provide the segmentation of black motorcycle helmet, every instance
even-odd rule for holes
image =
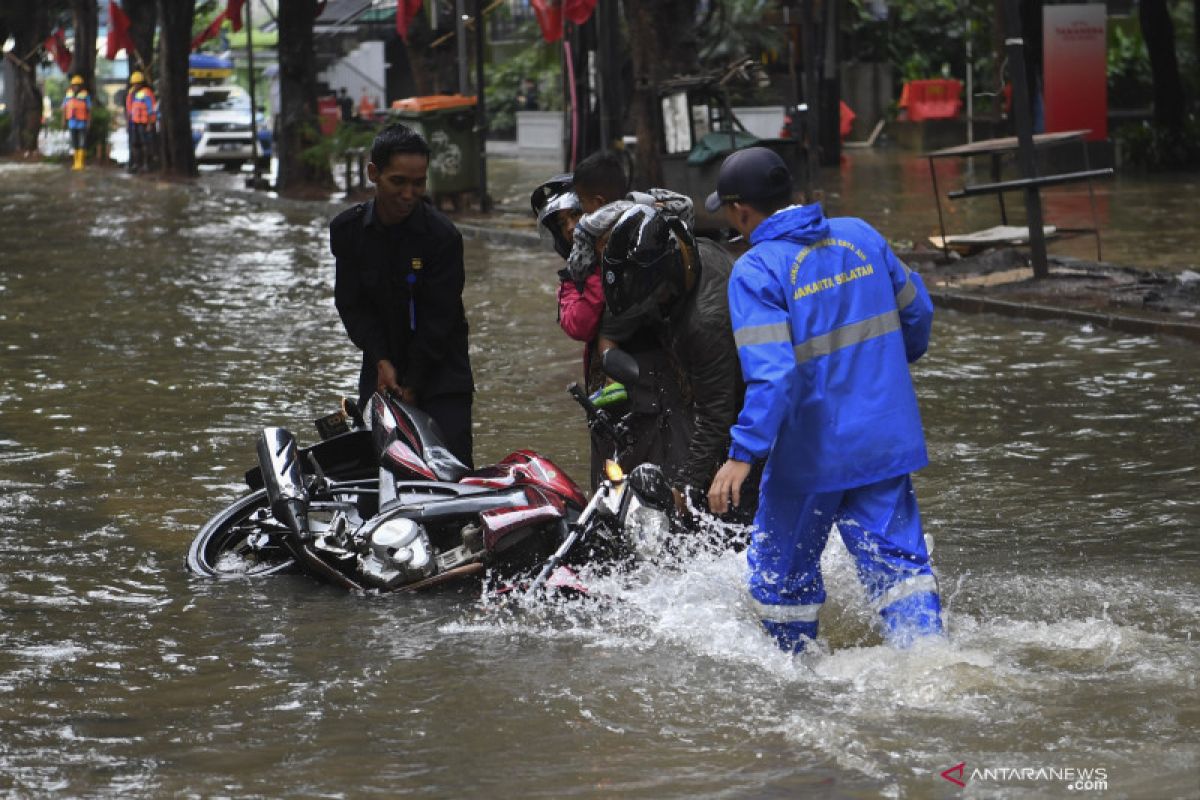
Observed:
[[[564,236],[558,215],[562,212],[571,212],[580,213],[578,197],[574,194],[571,174],[560,174],[549,179],[535,189],[531,195],[531,206],[537,220],[540,237],[544,240],[548,238],[552,241],[554,249],[564,259],[569,256],[572,248],[572,241],[568,236]]]
[[[606,305],[612,314],[620,316],[667,304],[691,290],[698,276],[699,266],[695,242],[686,225],[677,218],[651,206],[636,205],[625,212],[612,227],[602,256],[602,274]]]

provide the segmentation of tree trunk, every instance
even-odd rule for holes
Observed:
[[[316,74],[313,52],[313,25],[317,15],[317,0],[290,0],[279,5],[278,24],[278,51],[281,107],[277,134],[278,174],[277,189],[281,194],[300,195],[316,190],[327,191],[334,188],[330,164],[326,161],[314,164],[304,158],[304,151],[316,144],[320,137],[318,122]]]
[[[158,12],[156,0],[123,0],[122,8],[130,18],[129,32],[137,52],[128,54],[131,70],[140,70],[146,75],[147,81],[154,82],[153,74],[154,58],[154,36],[158,21]]]
[[[194,8],[194,0],[157,0],[157,9],[161,27],[159,42],[158,76],[159,118],[159,150],[164,173],[182,177],[191,177],[197,175],[191,131],[188,94],[189,75],[188,70]]]
[[[12,0],[13,7],[3,12],[6,31],[4,38],[12,37],[15,43],[9,59],[16,85],[13,95],[12,129],[9,142],[0,142],[0,149],[15,149],[19,152],[26,153],[36,150],[41,128],[42,94],[38,87],[35,69],[42,55],[36,49],[49,33],[50,15],[38,0]]]
[[[74,41],[73,45],[71,73],[81,75],[94,103],[98,102],[95,84],[96,48],[98,32],[98,9],[97,0],[71,0],[70,4],[74,22]]]
[[[1165,0],[1142,0],[1139,4],[1139,15],[1142,31],[1150,57],[1153,79],[1154,119],[1157,124],[1165,127],[1180,128],[1184,121],[1184,94],[1177,61],[1174,28]]]
[[[409,63],[415,95],[452,94],[458,91],[458,79],[457,42],[453,36],[440,42],[446,35],[454,32],[453,14],[442,12],[438,18],[440,28],[431,30],[425,14],[418,14],[410,25],[408,45],[401,44]],[[432,46],[435,41],[439,41],[437,48]]]
[[[662,170],[659,155],[663,136],[660,99],[656,87],[672,76],[695,73],[698,48],[695,35],[696,0],[662,0],[652,3],[639,0],[625,0],[624,7],[633,65],[634,90],[630,108],[637,138],[635,173],[630,184],[636,189],[662,185]]]

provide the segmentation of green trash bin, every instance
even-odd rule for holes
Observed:
[[[479,132],[475,131],[476,98],[459,95],[430,95],[394,101],[391,116],[416,130],[427,140],[431,150],[428,174],[427,191],[435,197],[479,190]]]

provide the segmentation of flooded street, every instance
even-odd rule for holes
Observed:
[[[511,609],[472,595],[354,596],[298,576],[214,583],[187,575],[183,558],[198,526],[241,493],[259,427],[285,424],[311,444],[315,420],[356,388],[358,358],[334,311],[326,223],[336,207],[129,178],[116,172],[0,164],[0,795],[19,797],[854,797],[1200,797],[1200,641],[1200,351],[1183,341],[1120,336],[1072,324],[1033,323],[939,311],[929,355],[914,367],[933,464],[915,478],[947,607],[948,641],[900,653],[880,645],[848,555],[837,544],[824,555],[830,599],[822,614],[823,649],[796,660],[774,651],[742,599],[743,557],[728,552],[597,581],[601,601]],[[468,240],[466,302],[476,377],[475,460],[487,464],[520,447],[545,453],[582,483],[587,476],[586,428],[563,388],[580,373],[580,349],[555,326],[555,256]],[[1133,255],[1148,240],[1114,232],[1111,245]],[[962,763],[965,791],[940,775]],[[1082,775],[1106,785],[1071,788]]]

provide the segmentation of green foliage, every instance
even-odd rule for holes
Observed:
[[[543,41],[536,23],[530,21],[518,30],[518,39],[530,42],[510,58],[495,60],[486,71],[485,97],[489,134],[509,136],[515,134],[517,97],[523,78],[530,77],[537,81],[539,108],[543,110],[561,110],[561,68],[557,47]]]
[[[341,123],[331,136],[321,136],[317,128],[306,128],[305,140],[316,142],[301,152],[302,161],[314,167],[318,168],[342,161],[347,151],[359,148],[369,149],[378,130],[372,126],[365,126],[355,123]]]
[[[1134,19],[1128,24],[1113,23],[1109,28],[1107,55],[1107,75],[1110,107],[1118,108],[1134,108],[1149,105],[1152,82],[1152,74],[1148,52],[1139,27]]]
[[[767,24],[763,16],[769,11],[777,11],[777,3],[761,0],[713,0],[713,11],[706,23],[702,19],[696,28],[701,66],[712,69],[724,67],[736,59],[747,56],[757,58],[764,53],[768,59],[786,58],[786,30],[781,24]]]
[[[944,77],[965,79],[967,62],[966,52],[968,37],[971,45],[974,74],[985,81],[994,71],[991,37],[992,22],[992,4],[960,3],[955,0],[898,0],[888,3],[888,18],[877,19],[867,0],[851,0],[846,9],[843,30],[850,40],[844,51],[857,61],[891,63],[902,81]]]
[[[96,157],[98,148],[107,152],[114,116],[109,107],[98,103],[94,103],[91,112],[91,121],[88,128],[87,143],[90,157]]]
[[[1193,114],[1188,115],[1182,128],[1168,128],[1156,126],[1149,122],[1126,125],[1116,131],[1115,136],[1123,162],[1153,171],[1157,171],[1200,168],[1200,116]]]

